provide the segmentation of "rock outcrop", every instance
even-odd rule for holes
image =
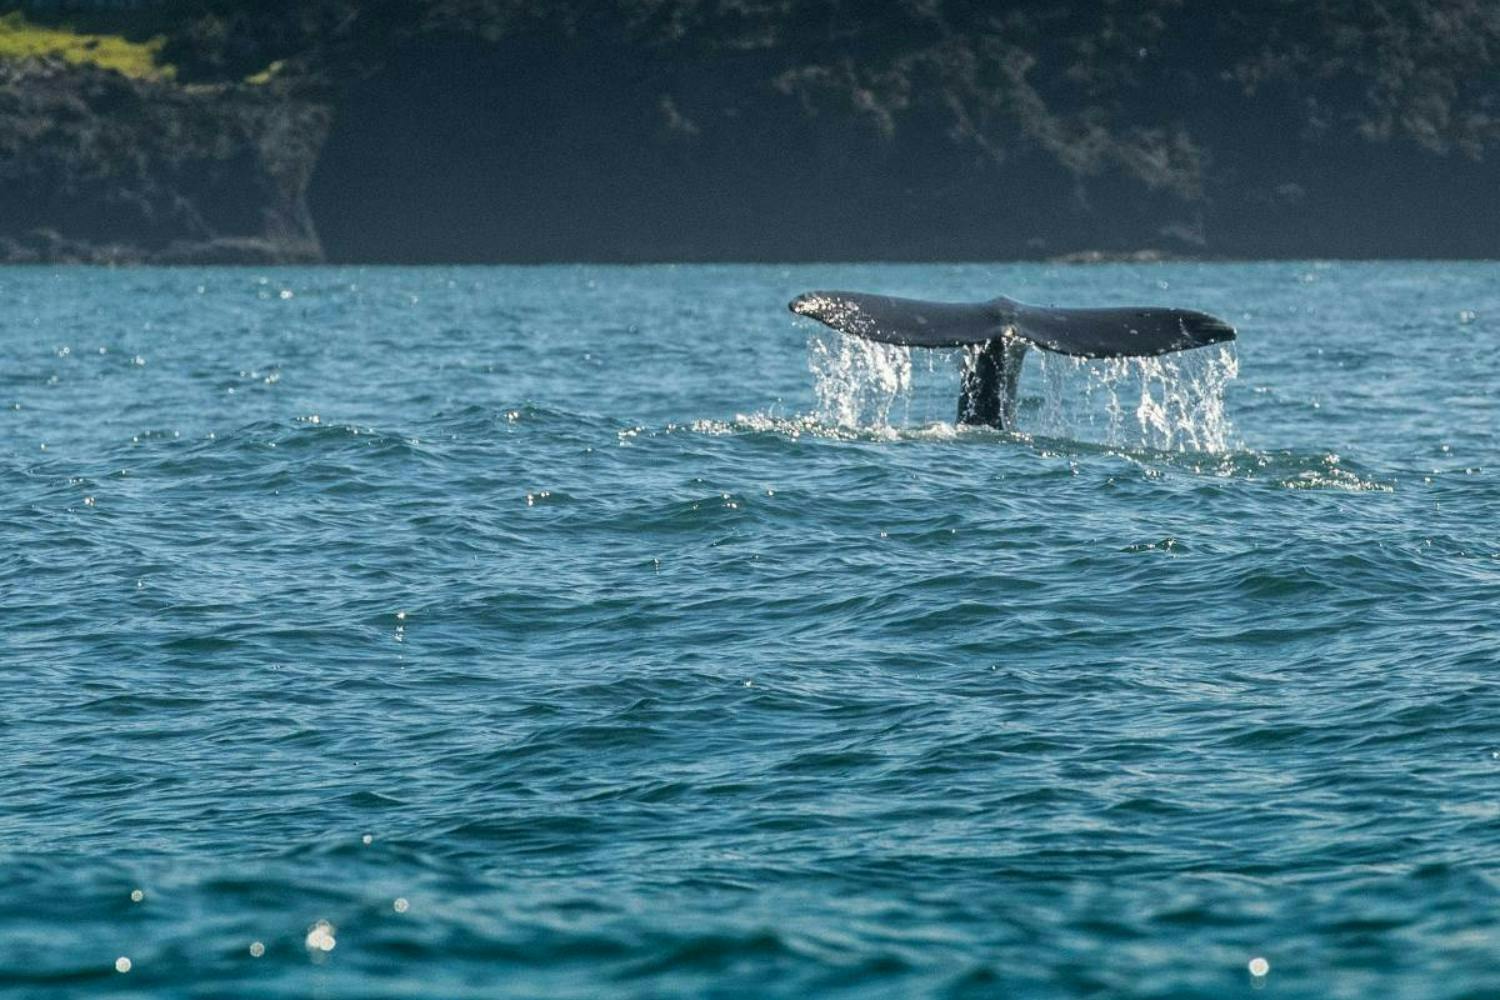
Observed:
[[[321,260],[322,250],[304,197],[331,119],[331,103],[315,89],[280,84],[183,86],[170,82],[132,79],[115,72],[51,60],[0,63],[0,259],[16,262],[161,263],[252,263]]]

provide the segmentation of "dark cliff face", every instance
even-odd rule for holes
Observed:
[[[153,262],[240,262],[320,259],[321,253],[304,194],[331,115],[327,102],[307,99],[280,87],[180,87],[169,83],[138,80],[95,68],[34,60],[0,65],[0,258],[16,261]]]
[[[921,0],[872,7],[833,0],[640,0],[538,4],[509,0],[279,0],[259,5],[194,3],[165,48],[194,86],[103,81],[108,74],[75,70],[0,83],[0,236],[31,253],[174,259],[192,245],[345,261],[386,261],[1012,258],[1147,248],[1206,256],[1499,256],[1500,8],[1483,0],[1268,0],[1227,9],[1172,0],[1082,4],[1035,0],[998,4]],[[223,82],[271,59],[290,59],[288,72],[267,88]]]
[[[1119,246],[1163,220],[1192,223],[1192,207],[1176,192],[1137,185],[1130,200],[1105,216],[1085,202],[1076,176],[1043,150],[1023,147],[1001,159],[955,137],[942,116],[913,113],[893,129],[879,117],[817,105],[757,56],[689,60],[642,58],[590,39],[524,36],[495,47],[452,38],[422,40],[397,55],[382,71],[352,89],[338,116],[310,194],[329,256],[345,260],[758,260],[1036,256],[1089,245],[1110,227]]]

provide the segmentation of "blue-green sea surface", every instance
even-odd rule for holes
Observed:
[[[0,277],[0,989],[6,997],[1163,997],[1500,996],[1500,264],[1261,264],[5,271]],[[818,287],[1072,304],[1167,303],[1217,312],[1241,330],[1236,344],[1150,361],[1026,360],[1017,433],[952,427],[959,358],[850,343],[785,312],[792,294]]]

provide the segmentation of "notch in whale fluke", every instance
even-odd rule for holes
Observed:
[[[1159,307],[1062,308],[1029,306],[1004,297],[980,303],[946,303],[846,291],[816,291],[801,294],[789,303],[789,310],[815,319],[840,332],[883,343],[933,348],[986,344],[998,338],[1014,337],[1048,351],[1089,358],[1152,356],[1230,341],[1237,335],[1232,325],[1221,319],[1198,311]]]

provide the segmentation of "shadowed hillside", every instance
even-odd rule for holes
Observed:
[[[313,3],[157,3],[126,12],[35,6],[24,23],[148,45],[157,68],[134,79],[70,54],[0,46],[0,251],[14,259],[308,259],[406,261],[1046,257],[1083,251],[1239,256],[1500,256],[1495,159],[1500,133],[1500,7],[1478,0],[1272,0],[1215,8],[1169,0],[1122,4],[906,2],[878,9],[835,0],[647,0],[543,4],[483,0]]]

